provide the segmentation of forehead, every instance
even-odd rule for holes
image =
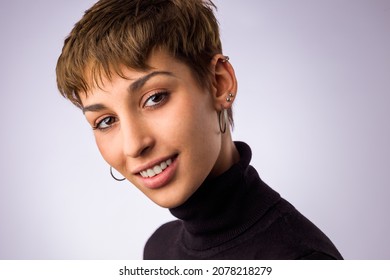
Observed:
[[[80,94],[81,104],[97,92],[110,92],[113,87],[129,87],[129,89],[134,91],[140,88],[150,79],[156,76],[168,76],[187,81],[188,82],[196,82],[194,76],[193,72],[188,65],[173,57],[167,52],[163,50],[155,50],[150,55],[146,63],[148,67],[147,69],[135,69],[127,67],[123,64],[119,65],[114,65],[110,67],[109,71],[102,71],[91,66],[91,64],[86,68],[85,75],[88,82],[88,91]]]
[[[166,51],[158,49],[159,50],[153,50],[148,57],[148,59],[142,64],[145,66],[136,66],[136,64],[129,62],[117,60],[113,60],[107,65],[102,62],[103,61],[93,59],[86,65],[83,76],[88,83],[89,88],[92,88],[103,83],[113,80],[117,76],[131,80],[136,79],[137,76],[143,75],[154,69],[163,69],[172,66],[173,68],[181,62],[175,58]]]

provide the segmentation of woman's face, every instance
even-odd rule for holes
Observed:
[[[212,94],[200,86],[188,66],[171,57],[163,51],[155,51],[151,56],[148,62],[152,69],[145,72],[141,72],[129,69],[124,69],[124,74],[128,79],[114,75],[111,80],[104,80],[102,86],[93,88],[87,95],[81,96],[85,116],[93,128],[97,145],[103,157],[107,163],[117,170],[154,202],[161,206],[169,208],[175,207],[186,201],[197,189],[208,176],[218,175],[228,163],[222,152],[222,135],[219,127],[217,111],[221,106]]]

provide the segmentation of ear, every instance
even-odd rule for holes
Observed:
[[[221,54],[216,54],[212,59],[210,64],[212,75],[212,83],[211,92],[214,102],[215,109],[219,112],[222,108],[227,109],[231,107],[237,93],[237,80],[232,66],[228,60],[229,58]]]

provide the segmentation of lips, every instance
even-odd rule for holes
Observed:
[[[163,172],[166,168],[172,164],[172,160],[170,157],[170,159],[163,161],[160,163],[155,165],[151,168],[146,169],[138,173],[144,178],[151,178]]]
[[[151,189],[158,189],[162,187],[167,185],[175,176],[178,165],[178,155],[157,161],[156,163],[152,163],[147,166],[141,168],[136,174],[138,174],[140,180],[140,184],[145,187]]]

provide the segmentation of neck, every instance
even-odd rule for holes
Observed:
[[[211,178],[216,177],[223,173],[240,160],[240,156],[238,151],[232,139],[231,135],[230,130],[227,130],[225,134],[222,135],[221,145],[221,149],[215,165],[219,168],[214,168],[211,172],[209,176]]]
[[[216,246],[225,242],[239,235],[253,225],[260,217],[264,215],[271,205],[275,204],[280,198],[278,194],[270,189],[266,184],[262,182],[254,168],[250,166],[251,154],[250,148],[244,143],[236,141],[235,145],[240,156],[239,162],[230,167],[228,170],[219,176],[205,181],[193,195],[183,204],[169,210],[173,215],[182,221],[184,229],[183,237],[189,248],[196,250],[202,250]]]

